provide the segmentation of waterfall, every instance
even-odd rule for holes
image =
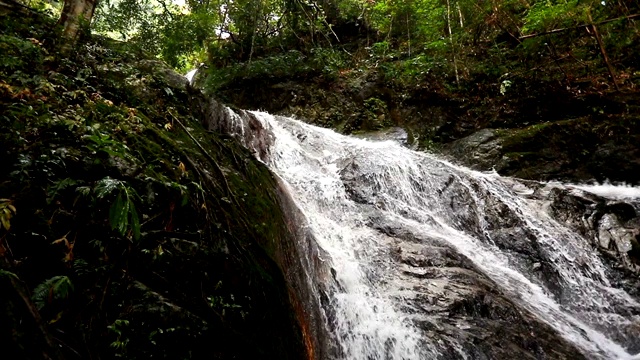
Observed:
[[[342,135],[292,119],[259,112],[234,112],[224,107],[214,127],[237,137],[282,180],[295,204],[305,216],[305,222],[298,225],[312,233],[322,253],[319,260],[332,270],[333,279],[312,279],[325,282],[322,304],[326,331],[332,338],[330,356],[339,359],[510,359],[523,355],[527,358],[547,358],[630,359],[640,348],[640,302],[611,281],[611,270],[588,238],[549,215],[549,194],[559,190],[589,191],[589,186],[569,186],[558,183],[532,184],[460,167],[427,153],[413,151],[394,141],[371,141]]]

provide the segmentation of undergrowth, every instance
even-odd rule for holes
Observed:
[[[7,358],[29,358],[43,352],[70,358],[203,358],[256,357],[276,353],[282,359],[300,355],[299,339],[281,272],[272,259],[274,242],[287,236],[274,191],[275,183],[269,172],[238,145],[206,131],[200,125],[200,114],[192,110],[190,104],[205,99],[166,77],[167,67],[115,41],[101,38],[82,39],[70,57],[62,58],[56,54],[56,28],[47,16],[7,17],[0,19],[0,109],[0,202],[0,293],[9,295],[0,300],[0,336],[13,339]],[[217,349],[202,353],[200,342],[221,341]],[[31,313],[21,306],[25,301],[36,309]]]

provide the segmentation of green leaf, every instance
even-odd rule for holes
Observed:
[[[132,202],[130,209],[131,223],[131,227],[133,234],[134,239],[137,240],[140,238],[140,224],[138,215],[136,210]]]
[[[123,200],[122,193],[119,193],[116,199],[112,205],[110,209],[109,215],[109,219],[111,226],[112,230],[117,230],[123,236],[127,227],[127,222],[128,202]]]
[[[32,299],[39,310],[40,310],[55,300],[60,300],[67,299],[73,291],[74,287],[70,279],[66,276],[55,276],[44,281],[35,288],[33,292]]]
[[[0,222],[2,225],[7,231],[10,230],[10,225],[9,218],[4,215],[5,214],[0,214]]]
[[[86,196],[90,194],[91,190],[91,188],[87,186],[81,186],[76,188],[76,192],[77,192],[81,195]]]
[[[122,236],[126,235],[130,228],[134,239],[138,240],[140,236],[140,223],[138,214],[134,203],[132,197],[137,195],[132,188],[127,187],[123,187],[123,191],[118,194],[113,204],[111,205],[109,213],[109,219],[112,230],[116,230]],[[129,192],[133,193],[133,195],[129,196]]]
[[[0,199],[0,228],[5,228],[8,232],[10,229],[10,221],[12,217],[16,212],[16,208],[11,204],[11,200],[7,199]]]
[[[123,182],[119,180],[110,178],[111,177],[106,177],[97,182],[95,189],[97,198],[103,198],[111,193],[115,190],[120,188],[124,186]]]
[[[73,179],[69,178],[65,178],[55,183],[53,186],[49,187],[48,191],[49,195],[46,200],[48,204],[51,204],[53,201],[61,191],[71,186],[77,185],[77,181]]]
[[[0,269],[0,277],[4,277],[16,279],[17,281],[18,277],[15,273],[6,270]]]

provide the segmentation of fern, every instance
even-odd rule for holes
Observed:
[[[116,230],[120,235],[125,236],[130,229],[135,240],[139,239],[140,235],[140,223],[138,214],[135,206],[134,199],[138,196],[134,189],[125,182],[120,180],[105,177],[97,183],[94,189],[97,198],[103,198],[114,192],[118,192],[115,200],[110,208],[109,215],[109,220],[112,230]]]
[[[3,277],[16,279],[17,281],[18,277],[15,273],[6,270],[0,269],[0,278]]]
[[[33,292],[32,299],[39,311],[40,310],[55,300],[63,300],[68,298],[74,289],[72,282],[67,276],[55,276],[44,281],[35,288]]]
[[[69,178],[65,178],[55,183],[47,189],[48,196],[46,200],[47,204],[51,204],[62,191],[77,184],[76,180]]]
[[[76,275],[80,277],[91,273],[96,270],[91,267],[90,266],[86,260],[82,259],[76,259],[73,263],[73,268]]]
[[[97,182],[94,188],[95,193],[98,199],[103,198],[108,195],[114,191],[127,185],[121,180],[113,179],[109,177],[105,177]]]

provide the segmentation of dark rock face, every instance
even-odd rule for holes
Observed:
[[[553,189],[548,196],[550,200],[549,211],[554,217],[582,234],[592,244],[594,251],[598,252],[607,268],[607,273],[613,287],[622,289],[637,301],[640,297],[640,244],[640,207],[637,200],[633,201],[608,200],[581,190],[570,190]],[[626,346],[630,353],[639,353],[640,345],[636,341],[639,329],[636,322],[622,327],[623,331],[634,336],[617,334],[617,341]],[[616,311],[630,318],[636,318],[638,310],[621,307]]]
[[[276,202],[278,206],[277,212],[282,214],[282,220],[286,231],[282,232],[278,238],[260,244],[268,249],[270,257],[276,262],[286,281],[290,301],[293,307],[292,312],[299,326],[306,352],[306,359],[328,359],[332,351],[331,334],[328,333],[325,325],[328,321],[322,307],[326,304],[328,289],[334,281],[330,273],[330,269],[322,259],[327,257],[317,245],[313,236],[305,226],[306,219],[297,207],[280,179],[275,178],[273,189]],[[270,147],[274,141],[273,134],[251,112],[240,110],[231,110],[211,97],[203,97],[199,91],[191,89],[194,95],[194,108],[202,117],[202,123],[208,130],[222,133],[235,138],[258,159],[266,159],[269,155]]]
[[[519,129],[482,129],[470,135],[446,144],[440,148],[442,153],[469,167],[480,170],[495,170],[503,175],[535,180],[565,180],[576,182],[595,180],[601,182],[608,181],[632,183],[640,183],[640,150],[637,145],[640,132],[640,119],[631,118],[613,126],[605,119],[578,118],[576,119],[538,124]]]
[[[594,178],[599,180],[606,179],[613,181],[622,181],[636,184],[640,183],[638,168],[640,168],[640,148],[637,141],[638,139],[635,131],[631,129],[629,136],[624,139],[611,140],[604,144],[597,146],[586,166],[588,172],[594,174]],[[628,125],[635,125],[637,130],[637,124],[640,120],[636,119],[628,122]]]
[[[308,360],[320,360],[330,358],[333,344],[331,342],[332,336],[325,325],[328,321],[327,316],[323,309],[326,304],[328,290],[334,282],[331,270],[324,260],[329,257],[318,246],[315,239],[306,226],[302,226],[306,221],[304,216],[293,202],[285,186],[279,180],[276,190],[280,205],[283,210],[286,225],[290,235],[285,241],[280,241],[277,247],[275,258],[285,277],[297,320],[300,324]]]
[[[447,154],[457,160],[474,169],[486,170],[500,164],[502,153],[502,142],[494,129],[482,129],[475,133],[464,138],[445,145],[441,149],[443,153]]]

